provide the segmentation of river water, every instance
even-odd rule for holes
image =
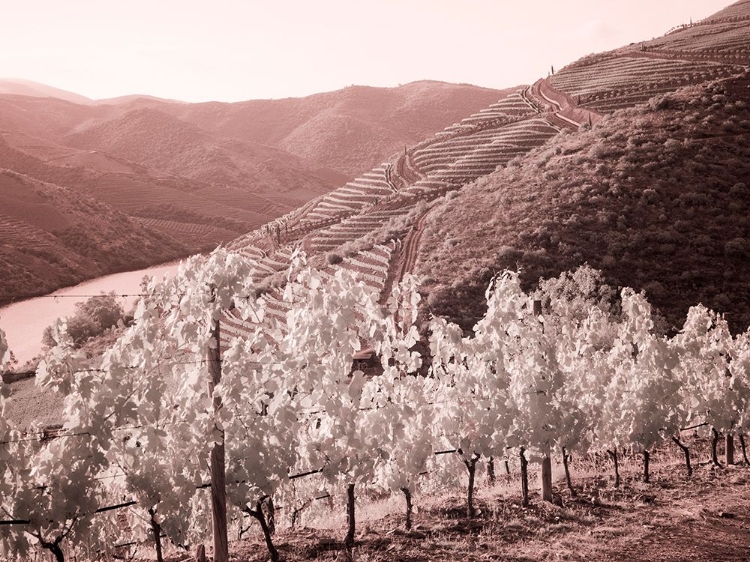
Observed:
[[[119,273],[93,279],[72,287],[62,289],[44,297],[34,298],[0,308],[0,327],[6,334],[10,349],[18,360],[20,366],[43,351],[41,340],[44,329],[58,318],[69,316],[75,312],[75,304],[87,300],[89,296],[112,291],[119,295],[139,294],[141,281],[144,276],[161,278],[165,275],[173,274],[178,268],[179,263],[170,263],[136,271]],[[137,297],[122,297],[118,299],[126,311],[135,303]]]

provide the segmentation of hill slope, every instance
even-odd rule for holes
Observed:
[[[212,103],[164,107],[164,110],[212,132],[277,147],[323,167],[334,169],[350,177],[385,160],[408,145],[414,144],[467,115],[498,100],[512,90],[499,91],[463,84],[459,85],[423,80],[394,88],[380,88],[357,86],[303,98],[251,101],[232,104]]]
[[[483,308],[483,293],[493,271],[520,267],[528,284],[587,263],[603,271],[609,283],[643,289],[673,325],[679,325],[689,306],[700,302],[726,314],[736,328],[750,324],[749,284],[750,266],[750,152],[750,76],[685,89],[653,100],[648,105],[619,111],[589,131],[564,136],[524,158],[462,190],[460,197],[442,203],[431,214],[422,241],[417,270],[432,279],[431,295],[432,311],[460,319],[467,329]]]
[[[484,308],[484,290],[495,271],[520,268],[527,285],[586,263],[603,270],[606,283],[643,289],[665,317],[664,329],[680,325],[688,307],[701,302],[727,315],[733,329],[744,329],[750,322],[747,279],[750,272],[750,194],[748,187],[750,148],[749,80],[745,65],[750,56],[750,3],[742,0],[713,17],[650,42],[585,57],[552,76],[518,90],[356,178],[352,182],[284,218],[283,230],[257,231],[237,240],[232,246],[258,259],[258,277],[276,285],[290,251],[298,243],[329,269],[343,268],[355,271],[383,294],[408,271],[424,276],[424,311],[447,316],[469,330]]]
[[[138,232],[154,243],[166,238],[170,258],[206,250],[227,242],[347,182],[347,174],[325,166],[332,161],[346,162],[351,168],[380,162],[381,157],[449,124],[457,113],[482,107],[488,99],[496,100],[500,93],[471,86],[430,83],[395,89],[355,88],[293,100],[247,102],[239,104],[189,104],[145,97],[127,97],[97,102],[58,92],[63,99],[53,97],[58,90],[37,84],[0,82],[6,94],[0,94],[0,165],[19,174],[98,201],[129,216]],[[121,256],[100,260],[100,268],[80,267],[71,278],[67,267],[52,260],[34,273],[40,278],[23,293],[31,294],[91,275],[112,272],[106,265],[118,268],[137,268],[160,261],[160,253],[147,252],[127,265],[119,263]],[[18,256],[28,250],[23,237],[4,240],[4,247]],[[26,215],[10,216],[19,231],[33,227]],[[23,278],[26,265],[9,263],[12,270],[8,278]],[[6,192],[6,208],[15,208],[17,192]],[[0,292],[9,290],[9,280],[0,281]],[[65,256],[65,238],[55,242]],[[283,131],[279,139],[271,138],[270,131]]]
[[[87,278],[168,261],[184,255],[187,248],[175,240],[139,224],[124,214],[96,200],[70,189],[46,183],[6,170],[0,170],[0,269],[4,272],[0,290],[0,302],[7,302],[19,295],[47,293],[61,286],[75,284]]]
[[[79,104],[90,104],[94,102],[86,97],[75,93],[28,80],[16,79],[0,79],[0,94],[10,94],[27,96],[45,98],[55,98]]]

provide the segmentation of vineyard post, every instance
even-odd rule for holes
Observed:
[[[345,557],[347,561],[353,561],[353,550],[355,543],[355,530],[356,526],[355,513],[355,484],[351,483],[347,485],[347,533],[344,544],[345,546]]]
[[[522,489],[522,507],[529,507],[528,473],[528,462],[525,456],[525,448],[521,446],[520,451],[521,479]]]
[[[213,538],[213,562],[228,562],[228,543],[225,475],[225,452],[223,431],[221,431],[221,441],[213,444],[210,457],[211,467],[211,487]],[[218,317],[214,322],[211,334],[211,339],[206,352],[209,375],[208,384],[209,395],[213,395],[215,386],[221,382],[220,335],[220,325]],[[221,397],[213,397],[213,404],[214,413],[222,407]]]
[[[725,460],[727,465],[734,465],[734,441],[732,433],[727,433],[725,439]]]
[[[552,502],[552,477],[551,458],[549,444],[545,445],[545,452],[541,464],[541,474],[540,476],[541,482],[542,501]]]
[[[711,431],[712,431],[711,446],[711,454],[712,464],[717,467],[722,467],[718,459],[718,454],[717,450],[720,437],[720,435],[716,428],[712,426]]]
[[[549,443],[544,446],[545,449],[541,464],[541,471],[540,476],[542,501],[552,502],[552,478],[551,459]],[[542,311],[542,304],[541,300],[533,300],[533,316],[541,321]],[[542,330],[544,330],[544,326],[542,324]]]

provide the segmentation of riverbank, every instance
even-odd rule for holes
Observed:
[[[117,273],[89,280],[74,286],[61,289],[50,294],[29,299],[0,308],[0,327],[6,334],[10,349],[17,361],[16,365],[20,366],[42,353],[42,336],[44,329],[59,318],[70,316],[75,312],[75,305],[99,294],[113,292],[120,296],[118,300],[125,310],[131,308],[137,300],[142,279],[146,276],[153,277],[161,277],[174,273],[179,265],[179,261],[173,261],[168,263],[133,271]]]

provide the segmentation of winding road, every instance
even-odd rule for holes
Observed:
[[[577,131],[584,123],[596,124],[603,119],[604,115],[594,110],[578,105],[571,96],[553,88],[549,78],[539,80],[528,89],[525,93],[535,105],[549,106],[552,110],[545,116],[552,125]]]
[[[401,246],[398,252],[398,258],[395,266],[390,269],[382,291],[380,300],[381,304],[385,304],[390,296],[393,286],[401,282],[406,274],[413,271],[417,259],[420,240],[426,224],[426,220],[432,209],[427,209],[424,213],[417,218],[412,225],[411,229],[401,242]]]

